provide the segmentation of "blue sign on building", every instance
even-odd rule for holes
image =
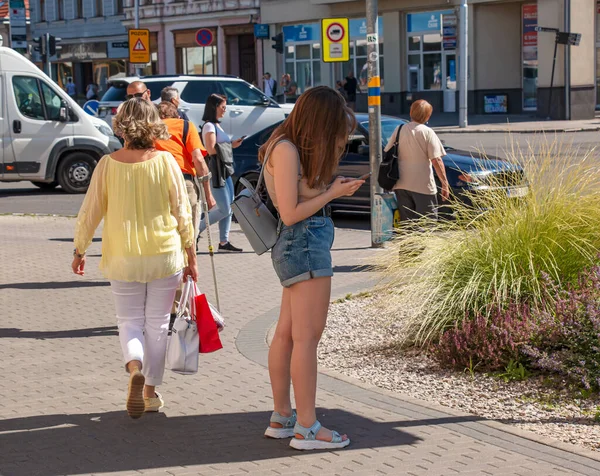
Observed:
[[[410,14],[408,15],[407,24],[407,28],[408,32],[442,32],[442,16],[447,15],[454,15],[454,11],[440,11],[424,13]]]
[[[254,27],[254,35],[256,39],[268,39],[270,38],[269,25],[267,24],[255,24]]]
[[[320,33],[320,24],[315,23],[313,24],[304,24],[288,26],[283,27],[284,42],[320,41],[321,38]]]
[[[96,100],[89,100],[84,104],[83,109],[87,114],[94,116],[96,117],[100,102]]]
[[[362,39],[366,38],[367,32],[367,26],[366,19],[350,19],[350,39]],[[383,36],[383,18],[378,16],[378,33],[381,39]]]

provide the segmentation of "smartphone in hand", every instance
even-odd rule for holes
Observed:
[[[371,172],[367,173],[357,178],[356,180],[366,180],[370,178],[371,174]]]

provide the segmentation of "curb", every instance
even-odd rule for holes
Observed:
[[[454,129],[432,128],[438,134],[488,134],[492,133],[505,134],[509,133],[512,134],[535,134],[546,133],[548,134],[561,133],[595,132],[600,131],[600,126],[595,127],[585,128],[563,128],[541,129],[535,129],[517,130],[508,128],[502,129]]]
[[[533,450],[535,454],[545,454],[550,458],[573,463],[592,472],[583,474],[599,474],[599,466],[585,464],[577,458],[570,460],[542,450],[544,447],[590,460],[594,463],[600,463],[600,452],[595,452],[578,446],[563,442],[496,421],[487,419],[428,401],[418,400],[403,394],[389,391],[347,376],[331,370],[319,367],[319,375],[328,380],[339,382],[360,391],[377,394],[394,403],[394,407],[411,407],[426,414],[434,413],[453,417],[466,418],[481,418],[471,423],[462,423],[457,425],[464,431],[457,430],[476,439],[487,434],[477,430],[473,425],[481,425],[492,430],[496,435],[493,439],[510,444],[514,444],[510,437],[514,437],[528,441],[541,446]],[[272,338],[280,308],[276,307],[246,324],[239,332],[236,341],[236,348],[244,356],[250,360],[266,368],[269,343]],[[349,286],[334,289],[332,293],[332,301],[345,295],[350,292],[355,293],[362,292],[372,288],[372,280],[357,286]],[[357,399],[356,391],[351,391],[350,394],[337,394],[344,397],[355,400]],[[330,388],[324,388],[323,379],[319,379],[318,387],[329,392],[338,393]],[[508,438],[501,438],[504,433]],[[523,446],[523,451],[530,449]],[[368,403],[373,407],[375,403]],[[371,397],[370,401],[377,400]]]

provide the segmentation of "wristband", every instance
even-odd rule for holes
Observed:
[[[76,247],[73,252],[73,256],[78,258],[81,259],[85,257],[85,252],[81,254],[77,252],[77,251]]]

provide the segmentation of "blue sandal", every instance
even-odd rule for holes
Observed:
[[[277,412],[273,412],[269,422],[274,423],[281,424],[282,428],[277,428],[269,426],[266,430],[264,436],[270,438],[279,439],[290,438],[294,436],[294,427],[297,422],[296,412],[292,410],[292,415],[289,417],[285,417],[278,413]]]
[[[332,430],[332,439],[328,442],[315,439],[322,426],[318,420],[310,428],[306,428],[297,423],[294,428],[294,434],[300,434],[304,439],[299,439],[294,437],[290,443],[291,447],[298,450],[333,449],[340,449],[350,445],[350,439],[344,440],[338,432]]]

